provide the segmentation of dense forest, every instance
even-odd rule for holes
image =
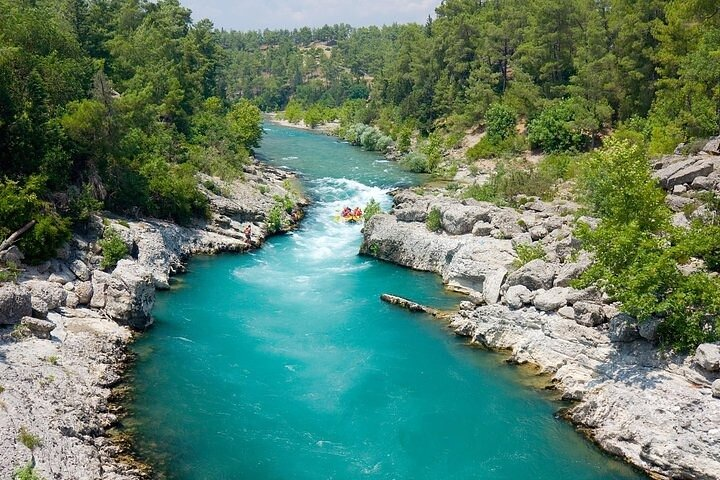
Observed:
[[[322,107],[329,109],[346,105],[345,110],[325,113],[324,118],[350,116],[353,121],[376,124],[397,139],[416,129],[426,134],[439,129],[453,131],[484,123],[491,106],[500,104],[519,121],[527,123],[530,145],[548,151],[591,148],[611,128],[623,127],[643,135],[649,141],[651,154],[669,152],[681,141],[717,134],[720,124],[720,76],[718,50],[720,43],[720,16],[718,3],[710,0],[537,0],[530,2],[515,0],[444,0],[425,25],[398,25],[352,29],[345,25],[312,30],[249,32],[221,32],[220,38],[231,60],[224,82],[231,97],[250,97],[264,110]],[[353,99],[367,100],[359,106]],[[562,132],[547,132],[560,126]]]
[[[257,145],[261,134],[259,109],[247,100],[230,101],[221,89],[220,76],[226,57],[210,21],[191,22],[190,12],[174,0],[153,3],[135,0],[0,0],[0,172],[0,237],[4,238],[32,220],[37,222],[18,244],[30,262],[52,257],[60,244],[68,238],[72,225],[82,225],[92,211],[104,208],[120,213],[143,214],[185,222],[206,212],[206,198],[199,192],[195,175],[199,171],[227,177],[239,177],[249,149]]]
[[[712,0],[444,0],[426,23],[355,28],[345,24],[292,30],[245,32],[216,30],[208,20],[194,22],[177,0],[0,0],[0,240],[34,220],[35,224],[18,244],[30,263],[52,257],[74,228],[82,228],[92,212],[104,209],[127,215],[148,215],[184,223],[207,214],[207,201],[198,184],[198,171],[228,179],[242,178],[242,167],[261,139],[261,111],[283,110],[286,119],[312,125],[338,119],[343,137],[370,150],[393,150],[408,169],[444,176],[458,168],[444,156],[470,132],[481,139],[467,151],[465,162],[496,157],[498,165],[489,182],[458,194],[510,205],[520,195],[546,196],[559,181],[574,177],[578,198],[602,221],[598,229],[577,231],[597,260],[584,282],[601,284],[637,318],[665,317],[669,341],[682,349],[719,336],[720,291],[716,273],[720,267],[720,201],[711,197],[707,207],[716,216],[695,223],[690,230],[673,230],[663,194],[650,176],[648,158],[672,151],[683,141],[688,154],[720,131],[720,4]],[[682,274],[676,265],[699,258],[708,269],[690,275]],[[538,165],[520,165],[515,160],[530,151],[547,154]]]

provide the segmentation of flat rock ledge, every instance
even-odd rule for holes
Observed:
[[[394,193],[394,206],[390,214],[377,214],[364,226],[361,253],[411,268],[438,273],[449,288],[470,295],[450,322],[456,333],[488,348],[509,352],[511,363],[535,365],[565,400],[574,402],[564,415],[603,449],[648,472],[653,478],[720,479],[720,344],[701,344],[695,355],[671,356],[660,352],[655,344],[658,320],[650,320],[639,324],[595,288],[576,290],[570,286],[593,262],[571,232],[579,206],[565,201],[552,202],[530,201],[517,210],[471,200],[460,201],[442,196],[418,195],[406,189]],[[526,244],[544,256],[517,268],[516,248]],[[434,209],[440,219],[437,231],[429,232],[425,221]],[[581,216],[577,220],[593,227],[598,220]]]
[[[278,196],[291,195],[295,201],[294,210],[284,213],[282,232],[293,228],[302,216],[302,208],[308,203],[299,193],[287,191],[293,176],[284,171],[256,163],[245,167],[245,182],[224,182],[220,179],[205,177],[199,179],[203,186],[213,182],[217,188],[203,190],[210,202],[212,218],[186,227],[155,219],[95,218],[86,234],[76,235],[56,259],[34,267],[26,266],[17,283],[0,283],[0,479],[10,479],[17,470],[34,461],[36,473],[47,480],[135,480],[153,477],[146,466],[130,461],[132,454],[122,442],[114,440],[108,433],[123,417],[113,389],[119,385],[130,358],[128,347],[137,331],[149,327],[156,289],[168,289],[170,275],[184,271],[184,263],[190,255],[235,251],[240,252],[259,247],[271,233],[265,221]],[[130,254],[111,271],[101,269],[102,254],[98,241],[106,227],[115,230],[126,244]],[[32,452],[19,439],[21,429],[37,437],[41,443]],[[12,253],[21,260],[21,251]]]

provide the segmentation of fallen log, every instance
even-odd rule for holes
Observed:
[[[427,313],[434,316],[438,316],[441,313],[437,309],[431,308],[401,297],[389,294],[381,294],[381,300],[386,302],[406,309],[413,312],[422,312]]]
[[[37,221],[33,220],[12,234],[5,240],[0,244],[0,253],[7,249],[15,243],[18,239],[35,225]]]

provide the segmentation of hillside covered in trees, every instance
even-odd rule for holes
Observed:
[[[720,42],[720,15],[717,2],[705,0],[538,0],[527,2],[516,0],[444,0],[425,25],[398,25],[352,29],[345,25],[312,30],[249,32],[222,32],[219,36],[231,59],[225,81],[230,97],[251,97],[264,110],[280,109],[297,104],[305,110],[314,105],[327,108],[338,107],[357,98],[368,101],[352,106],[352,121],[378,124],[397,139],[408,130],[418,129],[426,134],[440,128],[452,131],[483,123],[492,105],[499,103],[519,119],[529,123],[530,143],[546,151],[589,148],[610,128],[624,127],[640,134],[650,142],[651,153],[669,152],[681,141],[716,134],[720,125],[718,53]],[[347,108],[324,116],[348,116]],[[567,132],[546,132],[561,125]]]
[[[231,179],[240,176],[250,148],[257,146],[261,135],[259,110],[247,100],[229,101],[220,85],[220,75],[226,57],[210,21],[191,22],[190,11],[174,0],[165,0],[155,3],[132,0],[0,0],[0,235],[1,239],[35,219],[36,224],[18,244],[30,262],[52,257],[60,244],[69,237],[71,225],[81,226],[92,211],[104,208],[120,213],[145,214],[186,223],[191,217],[205,215],[207,199],[199,193],[194,175],[199,171]]]

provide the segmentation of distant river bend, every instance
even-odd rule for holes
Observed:
[[[381,302],[378,295],[389,292],[448,309],[460,300],[445,293],[437,276],[412,271],[356,255],[361,241],[360,226],[337,223],[333,217],[345,206],[364,206],[372,197],[389,207],[388,189],[420,182],[420,178],[399,170],[395,164],[322,135],[268,124],[260,155],[266,162],[298,171],[313,203],[299,231],[273,239],[256,253],[192,259],[188,274],[178,277],[173,290],[159,294],[154,312],[156,325],[135,344],[138,360],[132,376],[136,393],[129,424],[137,436],[141,453],[163,478],[183,480],[216,479],[418,479],[625,479],[642,478],[627,466],[600,453],[568,425],[553,416],[559,405],[519,383],[516,371],[503,365],[496,355],[468,348],[429,316],[413,314]]]

